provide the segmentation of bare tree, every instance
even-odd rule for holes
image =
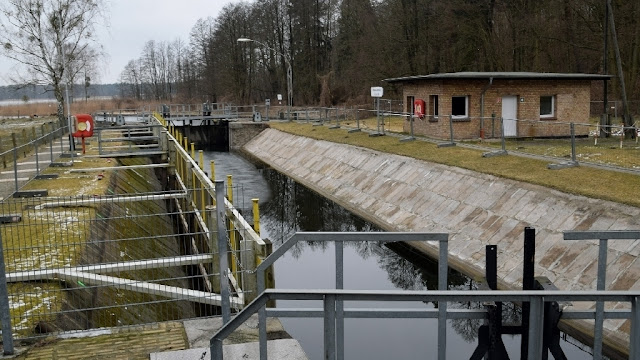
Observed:
[[[121,73],[120,78],[121,83],[120,86],[121,95],[124,97],[134,98],[137,100],[142,100],[141,87],[141,78],[140,61],[130,60],[127,64],[124,69]]]
[[[64,125],[64,107],[63,84],[66,79],[73,79],[73,74],[65,72],[70,71],[70,62],[76,62],[88,56],[89,46],[94,40],[94,31],[95,19],[101,18],[102,0],[4,0],[0,6],[0,12],[5,16],[0,22],[0,37],[5,56],[17,61],[25,66],[25,71],[16,75],[12,81],[21,84],[36,84],[50,86],[58,103],[58,119]]]

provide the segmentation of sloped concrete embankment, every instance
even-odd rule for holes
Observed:
[[[498,244],[498,274],[502,288],[522,288],[522,253],[524,227],[529,226],[536,228],[535,276],[546,276],[561,289],[596,290],[597,241],[563,241],[562,230],[640,230],[640,209],[611,202],[571,195],[546,188],[456,168],[346,145],[320,141],[267,129],[245,146],[246,152],[355,213],[389,231],[446,232],[450,234],[449,253],[451,266],[471,276],[483,277],[485,264],[485,245]],[[607,290],[640,289],[640,240],[632,241],[609,241],[607,276]],[[605,344],[610,350],[628,352],[629,336],[629,321],[610,320],[604,323],[608,336]],[[570,324],[573,336],[588,337],[593,328],[588,323],[575,321]],[[413,243],[414,247],[433,256],[437,255],[437,244]],[[585,308],[587,304],[577,304],[574,308]]]
[[[182,244],[177,236],[173,236],[175,229],[165,202],[161,200],[113,202],[101,203],[96,209],[96,218],[89,226],[90,235],[81,254],[80,265],[114,263],[133,259],[137,260],[182,255],[187,247]],[[63,312],[56,321],[56,326],[64,331],[150,323],[178,319],[188,319],[196,317],[196,309],[193,304],[187,301],[167,301],[164,297],[157,295],[150,295],[109,287],[87,286],[81,283],[66,282],[65,286],[73,290],[65,302]],[[139,169],[135,170],[115,170],[110,178],[111,183],[105,195],[142,194],[165,190],[152,169]],[[168,285],[189,288],[191,284],[184,269],[175,267],[150,270],[120,271],[118,277],[135,280],[148,281],[155,279],[170,279],[163,282]],[[151,159],[143,158],[118,159],[119,165],[146,165],[151,163]]]

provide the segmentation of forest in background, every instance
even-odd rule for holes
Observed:
[[[148,41],[137,59],[132,59],[121,73],[121,96],[141,99],[254,103],[286,93],[286,59],[290,58],[293,75],[293,104],[298,105],[326,105],[342,103],[363,103],[367,101],[370,87],[384,85],[390,96],[397,90],[380,82],[384,78],[434,73],[468,71],[519,71],[618,74],[610,32],[607,70],[603,71],[603,50],[606,0],[294,0],[255,0],[227,5],[217,17],[201,18],[193,27],[189,38],[166,42]],[[628,96],[636,101],[640,94],[640,0],[611,0]],[[610,85],[610,98],[619,98],[619,82],[615,78]],[[241,36],[262,42],[236,42]]]

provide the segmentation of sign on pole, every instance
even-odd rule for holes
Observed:
[[[382,87],[371,87],[371,97],[375,97],[379,98],[383,96],[383,92],[384,92]]]

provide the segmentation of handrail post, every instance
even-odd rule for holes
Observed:
[[[336,350],[336,356],[337,360],[344,360],[344,301],[337,298],[335,308],[335,314],[336,344],[335,342]],[[344,289],[344,241],[334,241],[335,247],[336,289]]]
[[[542,359],[542,348],[544,312],[543,313],[544,304],[544,300],[542,296],[531,298],[530,305],[530,315],[529,338],[528,359]]]
[[[250,200],[252,200],[253,210],[253,216],[254,230],[259,236],[260,234],[260,225],[259,200],[258,198],[254,198]]]
[[[604,313],[604,301],[596,301],[596,307],[594,335],[593,360],[598,360],[602,359],[602,344]],[[606,275],[607,253],[608,239],[600,239],[599,244],[598,266],[597,281],[597,290],[601,291],[605,290],[606,282]]]
[[[574,164],[576,161],[576,152],[575,133],[575,125],[572,121],[572,123],[570,123],[571,145],[571,159]]]
[[[336,296],[334,295],[325,294],[323,304],[324,302],[324,360],[335,360],[336,358]]]
[[[504,119],[502,116],[500,119],[501,137],[501,147],[503,152],[507,151],[506,150],[506,143],[504,131]]]
[[[455,143],[454,138],[453,119],[453,115],[449,115],[450,134],[450,141],[452,144]]]
[[[217,225],[218,245],[219,268],[220,272],[220,283],[221,305],[223,324],[229,323],[230,318],[230,299],[229,282],[227,276],[228,263],[227,254],[227,237],[224,216],[225,218],[224,185],[224,181],[220,180],[215,182],[216,202]]]
[[[0,313],[2,332],[4,355],[12,355],[14,352],[13,338],[11,322],[10,307],[8,296],[4,252],[1,235],[0,236]]]
[[[438,290],[448,290],[448,240],[440,240],[439,243],[438,279]],[[438,305],[439,312],[438,313],[438,360],[446,360],[446,332],[447,310],[447,302],[439,302]]]
[[[15,190],[16,192],[19,191],[18,180],[18,166],[17,159],[18,155],[17,153],[17,149],[14,145],[13,150],[13,158],[14,176]]]
[[[640,360],[640,297],[634,297],[631,303],[631,319],[630,342],[630,348],[629,359],[636,360]]]
[[[38,140],[36,139],[34,139],[34,147],[36,166],[36,176],[39,176],[40,174],[39,156],[38,151]]]
[[[266,303],[258,309],[258,321],[259,343],[259,348],[260,360],[267,360],[267,338],[266,319],[267,321],[266,312]],[[265,282],[265,270],[259,268],[257,271],[257,285],[258,297],[264,292],[266,287]]]

